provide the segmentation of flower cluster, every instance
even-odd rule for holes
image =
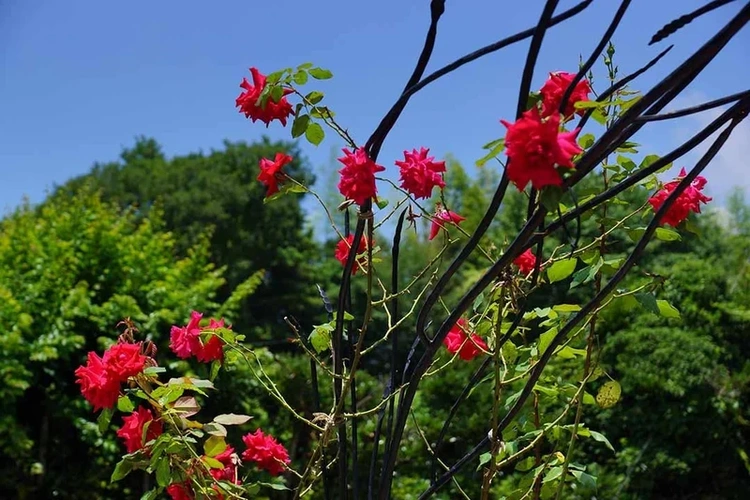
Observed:
[[[339,172],[341,176],[338,186],[339,191],[345,198],[350,199],[359,205],[364,204],[368,199],[376,197],[377,191],[375,180],[375,174],[386,169],[371,160],[363,148],[358,148],[353,152],[345,148],[343,149],[344,157],[337,160],[345,166]]]
[[[544,120],[536,107],[523,114],[521,118],[514,123],[500,120],[508,129],[505,140],[506,153],[509,159],[506,170],[508,177],[521,192],[530,181],[534,189],[540,189],[546,186],[562,184],[562,179],[555,166],[574,168],[572,157],[582,151],[576,141],[577,129],[572,132],[560,132],[560,115],[552,115]]]
[[[701,213],[700,203],[706,204],[713,199],[705,196],[702,192],[708,180],[701,176],[697,176],[683,192],[682,192],[660,220],[660,224],[666,224],[676,227],[687,218],[690,212]],[[662,189],[652,196],[648,201],[652,206],[654,211],[658,211],[666,200],[676,188],[680,182],[686,175],[686,171],[683,167],[680,173],[676,179],[665,184]]]
[[[514,124],[501,119],[502,124],[508,129],[505,140],[505,151],[509,159],[506,169],[507,178],[521,191],[530,183],[535,190],[551,185],[558,186],[562,184],[562,179],[556,167],[573,168],[572,158],[582,151],[575,140],[579,129],[569,132],[561,131],[561,116],[558,111],[563,95],[574,79],[574,74],[562,72],[551,73],[549,78],[540,91],[542,99],[541,111],[536,106],[525,112]],[[575,113],[575,103],[588,100],[590,89],[588,81],[582,79],[575,87],[565,107],[562,119],[566,119]]]
[[[127,452],[132,453],[141,449],[144,447],[144,443],[156,438],[162,434],[163,428],[161,422],[154,419],[152,412],[148,409],[141,406],[128,416],[123,417],[123,425],[117,432],[117,436],[123,439]],[[146,434],[144,438],[144,427]]]
[[[278,183],[288,177],[281,170],[285,165],[293,161],[292,157],[286,154],[278,152],[273,160],[262,158],[259,163],[259,168],[260,172],[257,178],[257,180],[267,187],[266,197],[273,195],[279,191]]]
[[[278,443],[272,436],[264,434],[261,429],[257,429],[254,433],[249,433],[241,438],[246,446],[246,450],[242,454],[242,460],[255,462],[260,469],[265,470],[272,475],[280,475],[285,469],[284,465],[289,463],[290,459],[287,451],[284,446]]]
[[[480,336],[470,330],[470,326],[466,320],[461,317],[457,322],[450,330],[443,341],[444,345],[451,354],[458,354],[461,359],[468,361],[472,360],[481,353],[488,350],[488,346]]]
[[[576,75],[572,73],[564,72],[551,72],[545,84],[541,87],[540,92],[542,99],[542,116],[547,117],[558,114],[562,99],[564,94],[573,81]],[[566,119],[576,113],[582,115],[585,111],[582,109],[575,110],[575,103],[589,101],[589,94],[591,91],[590,83],[585,79],[581,79],[574,88],[566,104],[563,114]]]
[[[401,187],[417,199],[423,198],[426,199],[431,197],[434,186],[437,186],[442,189],[446,186],[441,173],[446,171],[445,161],[434,161],[434,157],[428,156],[430,150],[423,147],[418,152],[415,148],[412,152],[404,151],[404,161],[396,161],[395,164],[399,167],[400,173]]]
[[[80,386],[82,394],[90,404],[94,407],[94,411],[105,408],[112,408],[116,402],[119,394],[121,383],[138,374],[143,370],[147,358],[142,352],[142,343],[118,343],[110,347],[101,358],[93,351],[88,353],[86,365],[75,369],[76,381]]]
[[[240,85],[244,90],[236,100],[235,106],[240,108],[239,112],[243,113],[254,122],[258,120],[264,122],[267,126],[275,119],[280,121],[282,125],[286,126],[288,116],[293,114],[292,106],[287,100],[285,96],[291,93],[292,89],[284,89],[283,94],[279,101],[275,103],[272,97],[268,99],[264,107],[258,102],[263,91],[267,83],[266,76],[260,73],[257,68],[253,67],[250,70],[253,82],[252,85],[245,77]]]
[[[527,275],[534,269],[536,265],[537,259],[531,249],[528,249],[520,255],[515,259],[514,258],[513,264],[518,267],[519,270],[522,274]]]
[[[170,337],[170,348],[179,358],[184,359],[194,356],[201,362],[209,362],[223,359],[223,347],[224,343],[220,337],[216,335],[214,331],[225,327],[223,319],[218,321],[214,319],[210,319],[204,339],[200,338],[203,330],[199,325],[203,315],[197,311],[193,311],[188,324],[182,327],[172,325]]]

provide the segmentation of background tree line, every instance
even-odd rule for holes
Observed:
[[[283,317],[294,316],[306,335],[327,318],[316,284],[332,294],[341,275],[330,230],[314,235],[296,193],[264,205],[264,188],[256,181],[259,160],[283,149],[296,158],[289,174],[312,183],[314,173],[293,142],[226,143],[221,150],[166,158],[155,139],[141,138],[115,162],[95,165],[89,173],[65,183],[38,206],[24,204],[0,222],[0,446],[0,496],[6,498],[134,498],[143,490],[143,478],[136,475],[112,488],[108,480],[121,448],[112,430],[101,432],[73,382],[73,372],[87,352],[117,338],[116,324],[127,315],[158,345],[162,362],[174,373],[195,373],[205,368],[168,357],[169,325],[183,323],[192,309],[226,317],[257,349],[281,391],[295,407],[312,414],[309,361],[302,356]],[[682,319],[665,319],[653,313],[649,304],[625,304],[603,316],[598,327],[603,369],[622,384],[623,396],[614,408],[585,407],[586,424],[609,438],[615,452],[597,442],[586,441],[575,451],[597,483],[575,489],[576,498],[669,498],[750,498],[750,400],[750,208],[738,191],[723,210],[694,219],[694,234],[675,241],[655,241],[643,262],[666,280],[661,294],[680,310]],[[431,465],[424,443],[435,440],[453,403],[480,360],[443,371],[440,380],[427,378],[404,441],[405,458],[397,470],[393,498],[415,498],[429,481]],[[214,410],[254,415],[253,425],[269,430],[287,445],[293,462],[305,460],[311,436],[260,388],[243,362],[229,358],[229,367],[217,383],[221,391],[209,402]],[[485,166],[472,177],[457,161],[450,160],[445,200],[450,208],[468,218],[462,226],[471,233],[497,181],[497,171]],[[449,465],[482,436],[492,390],[480,382],[458,413],[440,456]],[[419,270],[425,255],[434,256],[439,246],[426,240],[426,224],[419,221],[403,233],[400,271],[406,281]],[[526,201],[514,191],[483,242],[502,247],[524,221]],[[358,380],[360,395],[381,394],[388,371],[384,357],[371,362]],[[454,281],[450,294],[459,295],[487,266],[478,254]],[[522,462],[494,490],[496,496],[511,498],[526,464]],[[482,480],[470,467],[456,479],[472,499]],[[375,417],[360,424],[360,441],[373,444]],[[388,230],[376,235],[383,261],[391,258]],[[609,241],[608,258],[616,259],[632,242]],[[538,394],[541,411],[560,405],[555,394]],[[383,331],[385,318],[375,316],[370,332]],[[573,298],[577,291],[558,286],[551,292]],[[360,478],[368,474],[368,456],[360,459]],[[457,498],[457,489],[446,489],[439,498]],[[406,338],[414,324],[408,321],[398,333]],[[591,221],[582,220],[581,232],[595,231]]]

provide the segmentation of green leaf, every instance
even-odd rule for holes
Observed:
[[[214,436],[225,437],[227,436],[227,429],[222,425],[215,422],[210,422],[203,425],[203,430],[207,433]]]
[[[479,470],[492,459],[492,454],[488,452],[481,454],[480,457],[479,464],[476,470]]]
[[[593,145],[595,141],[595,138],[593,134],[589,133],[582,135],[578,140],[579,146],[583,149],[587,149]]]
[[[295,117],[292,126],[291,133],[293,138],[301,137],[306,131],[310,123],[310,116],[306,114],[302,114]]]
[[[132,458],[128,457],[124,457],[121,461],[117,463],[113,472],[111,476],[110,482],[115,482],[120,480],[128,475],[133,469],[133,462]]]
[[[681,235],[677,231],[663,227],[657,227],[655,233],[656,238],[663,241],[677,241],[681,240]]]
[[[157,484],[162,487],[165,487],[169,485],[171,481],[170,467],[170,463],[168,457],[163,457],[158,463],[156,469],[156,476]]]
[[[215,422],[224,425],[241,425],[249,421],[252,417],[247,415],[237,414],[231,413],[229,414],[224,414],[218,415],[212,420]]]
[[[591,436],[595,441],[596,441],[604,443],[610,450],[614,452],[615,451],[612,445],[608,439],[602,434],[598,432],[592,430],[591,432],[590,430]]]
[[[303,70],[298,70],[293,76],[293,80],[296,84],[300,85],[304,85],[308,80],[308,74]]]
[[[602,386],[599,390],[596,397],[596,402],[601,408],[606,409],[613,407],[619,401],[621,394],[621,386],[617,381],[611,380],[602,385]]]
[[[312,144],[317,146],[322,142],[325,136],[325,133],[322,127],[318,123],[310,123],[305,132],[305,138]]]
[[[144,493],[140,498],[140,500],[154,500],[158,499],[159,489],[152,489]]]
[[[627,157],[622,155],[618,155],[617,158],[617,163],[622,166],[625,170],[629,172],[636,168],[637,166],[632,160]]]
[[[548,211],[553,212],[557,211],[562,197],[562,189],[558,186],[551,185],[543,188],[540,195],[540,200],[542,204]]]
[[[105,408],[107,409],[103,409],[97,419],[97,421],[99,432],[103,434],[108,428],[113,414],[113,410],[109,408]]]
[[[202,458],[203,462],[207,464],[210,468],[215,469],[220,469],[224,468],[224,464],[215,458],[209,456],[205,456],[203,457]]]
[[[551,343],[554,338],[558,334],[558,330],[555,326],[540,335],[538,343],[538,349],[540,355],[544,353]]]
[[[587,266],[575,272],[571,281],[569,289],[573,289],[582,284],[588,277],[590,272],[591,266]]]
[[[274,86],[271,90],[271,98],[273,102],[278,103],[280,101],[284,94],[284,88],[281,86],[276,85],[278,86]]]
[[[560,305],[553,306],[553,309],[558,312],[567,313],[572,312],[576,312],[581,310],[581,306],[576,304],[558,304]]]
[[[132,413],[134,409],[134,405],[128,396],[123,395],[118,398],[117,404],[117,408],[120,412],[127,413]]]
[[[645,156],[638,167],[639,169],[643,169],[646,168],[661,158],[659,155],[651,154],[646,156]]]
[[[679,319],[681,316],[679,310],[677,309],[666,300],[658,299],[656,302],[659,312],[663,317],[670,318]]]
[[[157,375],[155,374],[166,372],[166,368],[158,366],[151,366],[144,369],[143,372],[145,375],[150,376]]]
[[[222,362],[219,360],[214,360],[211,364],[210,374],[209,378],[212,382],[217,377],[222,366]]]
[[[220,454],[226,450],[227,445],[223,437],[211,435],[204,443],[204,451],[206,455],[210,457],[214,457]]]
[[[580,470],[572,470],[571,472],[575,478],[579,481],[583,487],[588,488],[596,489],[597,485],[597,478],[587,473]]]
[[[563,466],[557,466],[549,469],[545,476],[543,480],[543,484],[548,482],[553,481],[561,477],[563,470]]]
[[[319,354],[329,348],[331,340],[330,334],[335,330],[335,328],[332,322],[321,325],[314,326],[314,331],[309,335],[309,340],[317,353]]]
[[[587,392],[584,392],[582,402],[583,400],[583,404],[589,405],[593,405],[597,403],[593,395]]]
[[[658,306],[656,298],[652,294],[648,293],[638,293],[633,296],[638,302],[642,306],[648,311],[656,315],[661,315],[660,310]]]
[[[384,199],[380,198],[376,203],[379,209],[381,209],[381,210],[387,207],[389,203],[390,202],[386,199]]]
[[[488,149],[487,146],[491,146],[489,152],[484,156],[475,162],[477,167],[482,167],[489,161],[495,158],[504,150],[505,146],[505,139],[501,138],[491,142],[485,145],[484,149]]]
[[[308,62],[306,63],[301,64],[296,68],[299,70],[304,70],[312,68],[314,66],[313,63]]]
[[[550,283],[558,282],[568,277],[574,272],[577,262],[576,258],[559,260],[550,266],[547,271],[547,275]]]
[[[320,80],[330,79],[333,75],[331,71],[321,68],[317,67],[309,70],[309,74],[314,78]]]
[[[312,91],[306,95],[305,98],[306,101],[313,105],[318,104],[324,98],[324,94],[322,92],[316,91]]]
[[[526,105],[526,110],[529,110],[535,107],[542,99],[541,93],[532,91],[529,94]]]

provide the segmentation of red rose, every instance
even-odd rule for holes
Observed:
[[[240,112],[245,114],[246,117],[251,118],[253,122],[260,120],[268,126],[272,120],[276,119],[286,126],[288,116],[293,114],[292,106],[287,100],[285,96],[293,92],[291,89],[284,89],[283,94],[279,102],[275,102],[269,97],[264,108],[258,105],[258,100],[262,92],[266,85],[266,76],[262,74],[254,66],[250,70],[252,75],[253,83],[252,85],[245,77],[240,85],[241,88],[245,89],[236,100],[236,107],[240,108]]]
[[[701,213],[700,203],[705,204],[713,199],[706,196],[701,192],[705,186],[707,182],[705,178],[701,176],[697,176],[685,190],[680,195],[670,208],[664,215],[660,221],[660,224],[666,224],[676,227],[687,218],[690,212]],[[652,205],[654,211],[658,211],[666,200],[676,188],[679,183],[686,175],[686,171],[683,167],[680,173],[676,179],[665,184],[663,188],[647,201]]]
[[[488,350],[488,347],[481,337],[472,331],[470,340],[466,332],[469,331],[469,324],[461,317],[451,329],[445,337],[443,342],[447,349],[452,354],[458,354],[461,359],[468,361],[473,360],[476,356],[484,351]]]
[[[264,435],[260,428],[254,433],[249,433],[242,437],[243,441],[247,448],[242,454],[242,459],[245,460],[255,462],[259,468],[267,471],[274,476],[282,473],[285,469],[284,464],[290,463],[290,461],[287,450],[270,435]]]
[[[181,359],[185,359],[191,356],[195,351],[200,349],[200,340],[199,338],[201,330],[199,324],[203,314],[196,311],[192,311],[190,320],[185,327],[172,326],[170,336],[170,347],[175,354]]]
[[[446,186],[441,174],[446,171],[445,161],[434,162],[434,157],[428,157],[429,149],[421,148],[418,152],[415,148],[411,153],[404,151],[404,161],[396,161],[395,164],[399,167],[400,171],[401,187],[418,199],[422,198],[426,199],[431,197],[432,191],[435,186],[442,188]]]
[[[116,433],[118,437],[122,438],[128,453],[132,453],[143,448],[144,444],[143,437],[143,429],[145,424],[149,423],[145,439],[145,443],[156,438],[162,434],[162,424],[157,420],[153,420],[153,416],[150,410],[141,406],[128,416],[123,417],[123,425]]]
[[[279,191],[278,186],[278,182],[283,180],[286,176],[281,170],[283,166],[291,162],[293,159],[292,157],[283,153],[276,153],[274,161],[264,158],[259,161],[260,172],[257,179],[259,181],[267,187],[266,197],[268,197]]]
[[[431,240],[435,238],[440,230],[445,228],[443,223],[449,223],[457,225],[465,219],[465,218],[451,211],[445,209],[438,205],[437,210],[432,219],[430,234],[427,240]]]
[[[345,166],[339,172],[341,176],[338,186],[340,193],[345,197],[352,200],[359,205],[364,204],[368,199],[376,196],[377,192],[375,180],[375,172],[385,171],[385,168],[377,164],[369,158],[363,148],[359,148],[353,153],[344,147],[343,151],[345,156],[337,160]]]
[[[541,119],[537,107],[523,113],[523,116],[513,124],[500,120],[508,129],[505,140],[506,151],[509,161],[506,170],[508,177],[521,192],[530,181],[534,189],[539,189],[549,185],[562,185],[562,179],[555,166],[574,168],[572,157],[582,151],[575,139],[579,129],[569,132],[559,132],[560,120],[559,115],[553,115],[545,120]]]
[[[89,403],[93,405],[95,411],[104,408],[112,408],[116,402],[119,395],[119,380],[113,377],[107,369],[103,360],[94,352],[89,352],[87,358],[87,362],[86,366],[81,366],[74,371],[77,378],[76,382],[80,385],[82,394]]]
[[[345,240],[340,240],[337,244],[334,256],[344,267],[353,244],[354,235],[350,234]],[[360,238],[360,242],[356,250],[357,255],[363,254],[367,250],[368,246],[364,236]],[[357,271],[361,269],[359,262],[355,260],[355,263],[350,274],[355,275]],[[373,247],[373,243],[371,240],[369,247]]]
[[[241,484],[237,471],[237,459],[240,457],[236,457],[234,447],[228,446],[225,451],[220,454],[213,457],[224,465],[224,469],[211,469],[210,474],[217,480],[222,480],[234,483],[235,484]]]
[[[542,87],[540,93],[542,97],[542,116],[547,117],[558,114],[558,110],[560,106],[563,95],[572,82],[576,75],[572,73],[562,72],[553,72]],[[563,114],[566,119],[576,113],[580,115],[584,114],[585,110],[581,109],[576,110],[574,106],[576,102],[582,102],[589,101],[588,95],[591,91],[589,82],[585,79],[581,79],[576,85],[568,100]]]
[[[174,483],[167,486],[166,491],[170,496],[172,500],[193,500],[194,498],[189,486],[185,484],[181,483]]]
[[[143,370],[146,358],[141,352],[141,343],[132,344],[130,343],[119,343],[111,346],[104,354],[103,362],[111,376],[121,382],[126,381],[129,377],[137,375]]]
[[[513,262],[519,269],[522,274],[526,275],[532,271],[535,267],[537,260],[531,249],[527,249],[527,250],[517,257]]]

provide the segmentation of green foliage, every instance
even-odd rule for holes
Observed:
[[[118,333],[114,325],[129,315],[162,350],[167,350],[169,325],[183,322],[192,307],[206,311],[217,310],[216,290],[225,284],[221,272],[209,260],[208,240],[197,235],[192,246],[185,249],[185,257],[176,257],[176,238],[165,230],[161,210],[155,209],[143,217],[132,210],[122,211],[88,188],[69,196],[55,196],[37,208],[25,204],[0,223],[0,324],[4,327],[0,340],[0,444],[3,456],[13,459],[3,461],[0,488],[4,497],[92,498],[90,491],[102,498],[114,498],[117,494],[106,487],[119,447],[110,437],[101,437],[110,420],[105,412],[98,429],[91,416],[91,409],[82,399],[73,378],[73,369],[84,361],[88,350],[100,350],[114,341]],[[130,498],[132,483],[119,492]]]
[[[140,138],[133,147],[123,151],[120,162],[95,165],[91,173],[73,180],[58,189],[56,196],[62,196],[81,185],[90,184],[101,190],[103,199],[114,202],[124,208],[134,205],[137,213],[143,215],[155,210],[160,211],[166,229],[174,233],[178,252],[182,255],[209,231],[209,259],[219,267],[226,266],[226,284],[219,292],[218,299],[222,301],[235,293],[228,306],[239,312],[233,317],[235,329],[255,338],[284,338],[290,333],[283,321],[283,316],[292,315],[302,324],[313,324],[321,309],[314,283],[321,278],[314,268],[320,254],[310,231],[306,229],[299,194],[289,194],[269,204],[264,204],[265,187],[257,181],[260,158],[273,158],[277,152],[284,151],[296,159],[283,169],[295,179],[309,186],[313,179],[298,149],[292,144],[265,139],[253,144],[225,142],[223,150],[166,158],[154,139]],[[242,295],[253,290],[252,301]]]

